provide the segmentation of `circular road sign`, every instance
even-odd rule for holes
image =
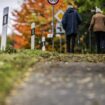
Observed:
[[[48,0],[48,3],[52,5],[56,5],[59,1],[60,0]]]

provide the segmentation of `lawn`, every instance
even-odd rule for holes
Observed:
[[[31,67],[32,67],[33,63],[34,65],[36,61],[37,63],[37,57],[39,53],[40,55],[40,51],[30,51],[27,50],[23,51],[19,51],[16,53],[9,54],[7,53],[0,53],[0,105],[3,105],[4,103],[5,98],[9,93],[12,88],[14,83],[19,79],[22,79],[24,75],[25,72]]]

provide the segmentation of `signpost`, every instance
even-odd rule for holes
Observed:
[[[35,23],[32,23],[31,26],[31,49],[35,49]]]
[[[60,53],[62,50],[62,38],[61,34],[64,34],[65,32],[62,26],[61,22],[58,22],[56,25],[56,36],[59,36],[60,40]]]
[[[53,36],[52,41],[52,47],[54,50],[54,5],[55,5],[60,1],[58,0],[48,0],[48,2],[51,6],[52,4],[52,32]]]
[[[56,36],[59,36],[60,40],[60,53],[62,50],[62,39],[61,35],[65,33],[64,29],[63,28],[62,23],[61,23],[63,15],[64,15],[64,11],[63,10],[59,10],[55,15],[55,19],[56,18],[58,22],[56,24]]]
[[[5,7],[7,8],[4,8],[3,13],[3,25],[2,23],[3,27],[2,30],[1,43],[1,50],[5,50],[6,49],[7,35],[8,21],[8,19],[9,7]]]

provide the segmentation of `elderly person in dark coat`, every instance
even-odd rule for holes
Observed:
[[[74,9],[72,5],[69,5],[69,6],[64,15],[62,20],[62,24],[64,29],[66,33],[66,38],[67,52],[70,53],[74,53],[75,41],[75,39],[77,35],[78,26],[81,22],[81,18],[79,14],[78,15],[77,10]],[[72,48],[70,45],[72,39]]]

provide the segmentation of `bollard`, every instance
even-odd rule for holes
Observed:
[[[32,23],[31,26],[31,48],[32,50],[35,49],[35,23]]]
[[[2,30],[1,43],[1,50],[4,50],[4,52],[6,48],[7,36],[7,31],[8,23],[8,19],[9,7],[5,7],[7,8],[4,8],[3,13],[3,26]]]
[[[45,36],[42,36],[42,51],[45,51],[46,50],[45,45]]]

